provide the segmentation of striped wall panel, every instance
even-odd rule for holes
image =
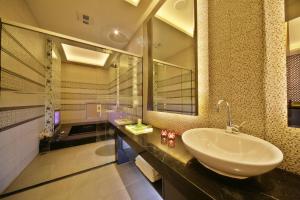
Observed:
[[[45,86],[44,85],[27,78],[21,75],[15,73],[11,71],[4,68],[1,68],[1,89],[11,90],[13,91],[31,93],[44,93]]]
[[[9,54],[12,55],[22,62],[26,63],[26,65],[33,69],[35,71],[42,75],[45,73],[45,65],[38,60],[35,56],[30,53],[30,51],[25,48],[20,41],[19,41],[8,31],[4,28],[3,27],[2,34],[2,44],[1,42],[2,49]]]
[[[3,131],[8,129],[33,120],[44,116],[44,105],[39,105],[35,106],[30,106],[18,107],[0,108],[0,131]]]
[[[173,66],[155,62],[154,65],[154,80],[153,84],[154,104],[154,109],[158,111],[162,111],[166,112],[186,114],[192,115],[195,114],[195,73],[190,70],[181,69]]]

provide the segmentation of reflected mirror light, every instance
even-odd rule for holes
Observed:
[[[287,82],[287,98],[288,120],[288,126],[293,127],[300,127],[300,78],[299,80],[300,74],[300,1],[296,0],[285,0],[285,6],[286,24],[287,30],[286,34],[287,38],[286,49],[286,54]]]
[[[194,36],[194,4],[193,0],[177,0],[173,1],[166,1],[158,11],[155,15],[155,17],[184,33],[192,37]]]
[[[67,60],[67,61],[79,63],[87,64],[89,65],[104,66],[110,54],[100,52],[78,47],[66,44],[62,44],[62,47]]]
[[[299,54],[300,50],[300,17],[294,19],[289,21],[288,23],[289,29],[289,46],[290,54],[294,54],[298,52]]]
[[[136,7],[139,5],[140,1],[141,0],[124,0],[127,2],[131,4]]]

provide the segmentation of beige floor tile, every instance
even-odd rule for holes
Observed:
[[[106,200],[131,200],[131,199],[126,189],[119,189],[121,190],[116,190],[112,193],[104,198]],[[140,199],[142,199],[141,197]]]
[[[135,165],[130,163],[120,165],[112,164],[105,166],[80,174],[75,175],[59,181],[53,182],[37,188],[5,198],[4,200],[125,200],[129,199],[136,200],[161,200],[161,198],[151,185],[139,171]],[[128,177],[132,177],[135,172],[137,174],[134,175],[135,181],[128,185],[124,181],[123,177],[127,174]]]
[[[115,157],[114,140],[108,140],[89,144],[83,145],[52,151],[46,154],[38,155],[23,171],[14,181],[8,188],[6,191],[7,192],[13,191],[46,181],[74,173],[80,171],[115,161]]]
[[[26,191],[13,195],[3,199],[4,200],[43,200],[42,198],[43,190],[40,186],[39,188],[36,188]]]

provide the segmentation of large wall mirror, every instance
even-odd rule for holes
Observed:
[[[172,0],[170,1],[165,1],[150,20],[147,23],[148,51],[149,80],[148,95],[148,110],[191,115],[197,115],[197,69],[197,51],[196,16],[196,1],[192,0]]]
[[[285,0],[285,8],[287,27],[287,63],[286,61],[287,67],[287,92],[288,114],[288,125],[291,127],[300,127],[300,0]]]

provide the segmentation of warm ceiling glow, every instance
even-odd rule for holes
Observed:
[[[193,1],[187,0],[189,1],[182,1],[186,4],[182,5],[177,5],[173,4],[173,1],[166,1],[154,16],[161,20],[179,30],[192,37],[193,37],[194,33],[194,6]],[[177,2],[181,3],[181,1],[175,1]]]
[[[141,0],[124,0],[127,2],[135,6],[136,7],[139,5],[140,1]]]
[[[289,45],[291,53],[296,52],[298,52],[300,49],[300,17],[293,19],[288,22],[289,26]]]
[[[82,48],[65,44],[62,43],[62,46],[67,60],[73,62],[82,63],[91,65],[104,66],[109,56],[109,54]]]

